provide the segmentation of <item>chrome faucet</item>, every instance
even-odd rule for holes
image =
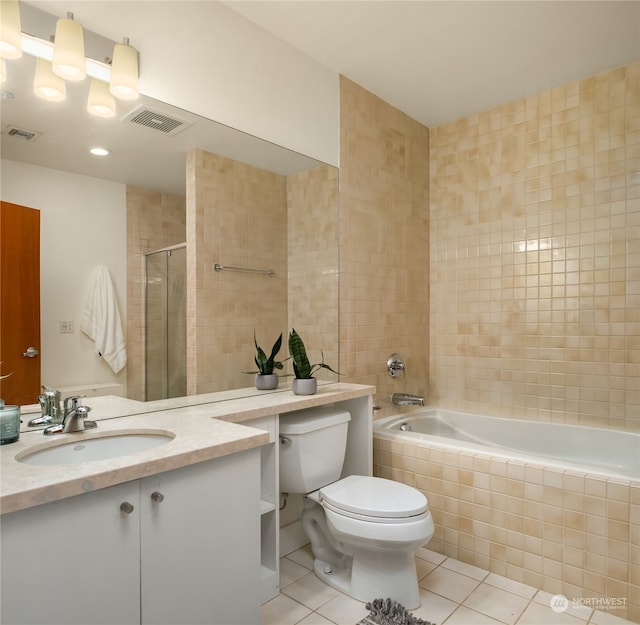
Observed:
[[[62,417],[62,411],[60,407],[60,391],[49,389],[42,387],[43,393],[37,397],[41,410],[41,415],[28,421],[28,426],[32,427],[42,425],[47,425],[60,422]]]
[[[391,400],[394,405],[398,405],[402,406],[413,405],[424,406],[425,402],[424,398],[420,396],[407,393],[393,393]]]
[[[79,432],[88,429],[97,427],[96,422],[85,419],[92,408],[79,404],[84,396],[71,396],[64,399],[64,411],[61,423],[45,428],[43,435],[51,435],[61,433]]]

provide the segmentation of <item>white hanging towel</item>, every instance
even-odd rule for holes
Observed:
[[[98,266],[90,290],[80,329],[94,341],[96,354],[107,362],[116,374],[127,364],[127,356],[122,326],[112,281],[108,268],[104,266]]]

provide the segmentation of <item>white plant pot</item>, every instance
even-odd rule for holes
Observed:
[[[317,379],[312,377],[304,379],[300,378],[294,378],[292,385],[292,390],[294,394],[299,395],[312,395],[316,393],[317,389]]]
[[[257,374],[255,377],[255,385],[256,389],[261,390],[272,390],[277,388],[279,383],[279,379],[277,374]]]

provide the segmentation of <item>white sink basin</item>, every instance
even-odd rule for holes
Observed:
[[[66,439],[62,442],[38,448],[32,451],[27,451],[16,458],[20,462],[35,465],[56,465],[82,463],[121,457],[154,448],[169,442],[175,437],[172,432],[151,430],[140,432],[111,432],[102,436],[77,440]]]

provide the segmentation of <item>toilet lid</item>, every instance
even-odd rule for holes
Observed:
[[[352,475],[320,489],[320,499],[325,501],[336,509],[366,516],[385,518],[401,518],[419,515],[427,511],[427,501],[423,494],[414,488],[399,482],[375,477]]]

